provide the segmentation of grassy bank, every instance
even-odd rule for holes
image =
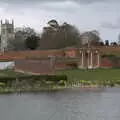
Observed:
[[[48,91],[55,91],[60,89],[64,89],[65,88],[65,84],[67,81],[67,77],[64,75],[28,75],[15,72],[11,70],[4,70],[0,71],[0,93],[5,93],[22,92],[31,92]]]
[[[70,80],[91,80],[89,81],[93,80],[91,81],[96,80],[120,80],[120,69],[116,69],[118,68],[114,69],[101,69],[87,70],[82,70],[78,69],[68,70],[57,71],[56,74],[59,75],[63,74],[67,75],[69,81]]]
[[[14,72],[14,71],[10,69],[5,69],[7,70],[0,70],[0,78],[5,77],[13,77],[24,76],[28,76],[28,75],[16,72]]]
[[[55,77],[43,76],[31,76],[23,74],[17,73],[11,70],[8,70],[0,71],[0,81],[1,79],[0,86],[0,93],[23,92],[31,92],[48,91],[52,91],[61,90],[66,88],[81,87],[104,87],[109,86],[111,87],[116,86],[120,86],[120,69],[115,68],[113,69],[103,69],[85,70],[75,69],[69,70],[65,70],[57,71]],[[1,78],[5,78],[4,81],[2,81],[3,79]],[[66,78],[65,76],[67,76],[67,80]],[[62,78],[60,77],[61,75],[62,77]],[[44,79],[47,78],[46,80]],[[16,79],[17,77],[17,81]]]
[[[82,70],[78,69],[64,70],[58,71],[57,70],[56,75],[67,75],[69,81],[70,80],[120,80],[120,68],[113,68],[111,69],[97,69],[89,70],[84,69]],[[0,77],[17,77],[24,76],[28,76],[30,75],[20,74],[22,73],[17,73],[11,70],[3,70],[1,71],[0,72]]]
[[[78,69],[68,70],[57,71],[57,73],[55,74],[59,75],[63,74],[67,76],[69,82],[68,85],[70,84],[71,85],[83,87],[86,86],[90,87],[95,86],[103,87],[104,85],[104,87],[108,86],[111,87],[116,86],[120,87],[120,69],[115,68],[113,69],[102,69],[86,70],[82,70]]]

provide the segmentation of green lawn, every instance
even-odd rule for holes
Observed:
[[[57,71],[56,75],[57,74],[64,74],[68,76],[68,80],[120,80],[120,69],[98,69],[94,70],[96,69],[92,70],[84,70],[74,69],[72,70],[67,70]]]
[[[120,69],[116,69],[118,68],[114,69],[101,69],[87,70],[83,70],[77,69],[67,70],[57,71],[56,74],[59,75],[63,74],[67,75],[69,81],[70,80],[120,80]],[[0,77],[9,77],[20,76],[24,76],[24,74],[13,72],[15,71],[9,70],[4,70],[0,71]]]
[[[8,69],[4,70],[0,70],[0,78],[3,77],[13,77],[20,76],[24,76],[25,74],[15,72],[12,70],[8,70],[10,69],[6,70]]]

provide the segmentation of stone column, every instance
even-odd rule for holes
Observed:
[[[90,65],[92,69],[93,67],[93,53],[91,51],[91,65]]]
[[[83,51],[80,51],[80,57],[79,68],[83,68],[84,66],[84,55]]]
[[[97,67],[100,67],[100,56],[98,52],[97,56],[98,64],[97,62]]]
[[[81,66],[84,67],[84,54],[82,50],[82,57]]]
[[[98,51],[94,52],[96,53],[96,57],[97,63],[96,68],[100,67],[100,55]]]
[[[88,49],[87,54],[88,54],[87,57],[88,61],[87,59],[87,68],[89,68],[90,61],[89,63],[90,60],[89,59],[90,56],[89,55],[90,51]]]

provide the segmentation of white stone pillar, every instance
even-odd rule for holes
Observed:
[[[91,68],[93,68],[93,53],[91,51]]]
[[[99,68],[100,66],[100,55],[98,51],[96,51],[96,55],[97,63],[96,68]]]
[[[82,51],[80,51],[80,57],[79,68],[84,68],[84,52]]]
[[[82,50],[82,57],[81,66],[84,67],[84,54]]]
[[[87,53],[88,55],[87,60],[88,58],[87,63],[87,68],[89,68],[89,63],[90,65],[89,58],[90,56],[89,55],[90,51],[88,49]]]
[[[97,67],[100,67],[100,56],[98,52],[97,56],[98,62]]]

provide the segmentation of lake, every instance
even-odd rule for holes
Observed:
[[[48,92],[32,93],[16,94],[12,94],[0,95],[0,120],[120,120],[120,88],[106,88],[98,89],[100,88],[90,89],[88,88],[84,89],[78,88],[76,89],[69,89],[57,92]]]

